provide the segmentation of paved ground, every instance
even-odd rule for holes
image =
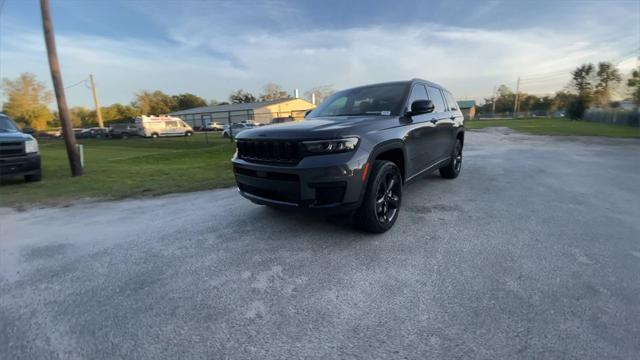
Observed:
[[[503,129],[468,134],[463,175],[453,182],[431,175],[406,188],[404,208],[394,230],[379,236],[366,235],[341,224],[271,210],[245,202],[231,189],[141,200],[73,205],[67,208],[31,210],[26,212],[0,210],[0,359],[39,358],[138,358],[161,359],[195,358],[270,359],[298,358],[427,359],[431,358],[536,359],[638,359],[640,349],[640,141],[629,140],[533,137],[515,134]]]

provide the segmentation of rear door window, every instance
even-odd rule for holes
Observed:
[[[446,107],[444,98],[443,98],[442,94],[439,89],[434,87],[428,86],[427,89],[430,101],[431,99],[433,103],[435,107],[434,113],[435,112],[445,112]]]
[[[451,93],[447,91],[444,92],[447,101],[449,110],[451,111],[455,111],[459,108],[455,99]]]

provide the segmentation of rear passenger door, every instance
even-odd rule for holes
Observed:
[[[451,122],[450,139],[449,145],[452,151],[455,144],[456,131],[458,127],[462,126],[464,119],[463,115],[455,99],[451,93],[443,89],[443,93],[447,102],[449,113],[449,118]]]
[[[450,154],[450,144],[449,146],[452,123],[446,102],[440,89],[431,86],[427,86],[427,92],[435,107],[434,112],[428,115],[431,115],[430,121],[434,124],[434,130],[433,141],[429,143],[429,147],[434,156],[433,156],[429,165],[431,165],[445,158],[448,158]]]

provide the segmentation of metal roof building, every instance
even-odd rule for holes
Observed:
[[[272,119],[282,117],[292,117],[297,120],[303,119],[306,111],[316,107],[311,102],[298,98],[288,98],[286,99],[249,103],[229,104],[194,108],[170,113],[168,115],[179,117],[192,126],[197,127],[205,126],[208,122],[235,123],[245,120],[252,120],[258,123],[270,123]]]

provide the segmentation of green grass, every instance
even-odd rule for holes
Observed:
[[[115,199],[128,197],[147,196],[225,187],[232,185],[234,181],[230,161],[235,148],[227,139],[222,139],[219,134],[208,134],[208,145],[203,134],[197,134],[190,138],[174,138],[144,139],[140,138],[104,140],[95,139],[79,140],[84,146],[85,165],[83,177],[71,178],[64,142],[58,139],[40,141],[43,172],[42,182],[32,183],[25,183],[20,179],[4,181],[0,189],[0,206],[12,206],[23,207],[36,204],[51,205],[64,204],[77,199],[88,198]]]
[[[466,129],[479,129],[491,127],[508,127],[514,130],[537,135],[566,135],[595,136],[633,138],[640,138],[640,128],[634,127],[572,120],[557,118],[528,118],[524,119],[475,120],[465,122]]]

